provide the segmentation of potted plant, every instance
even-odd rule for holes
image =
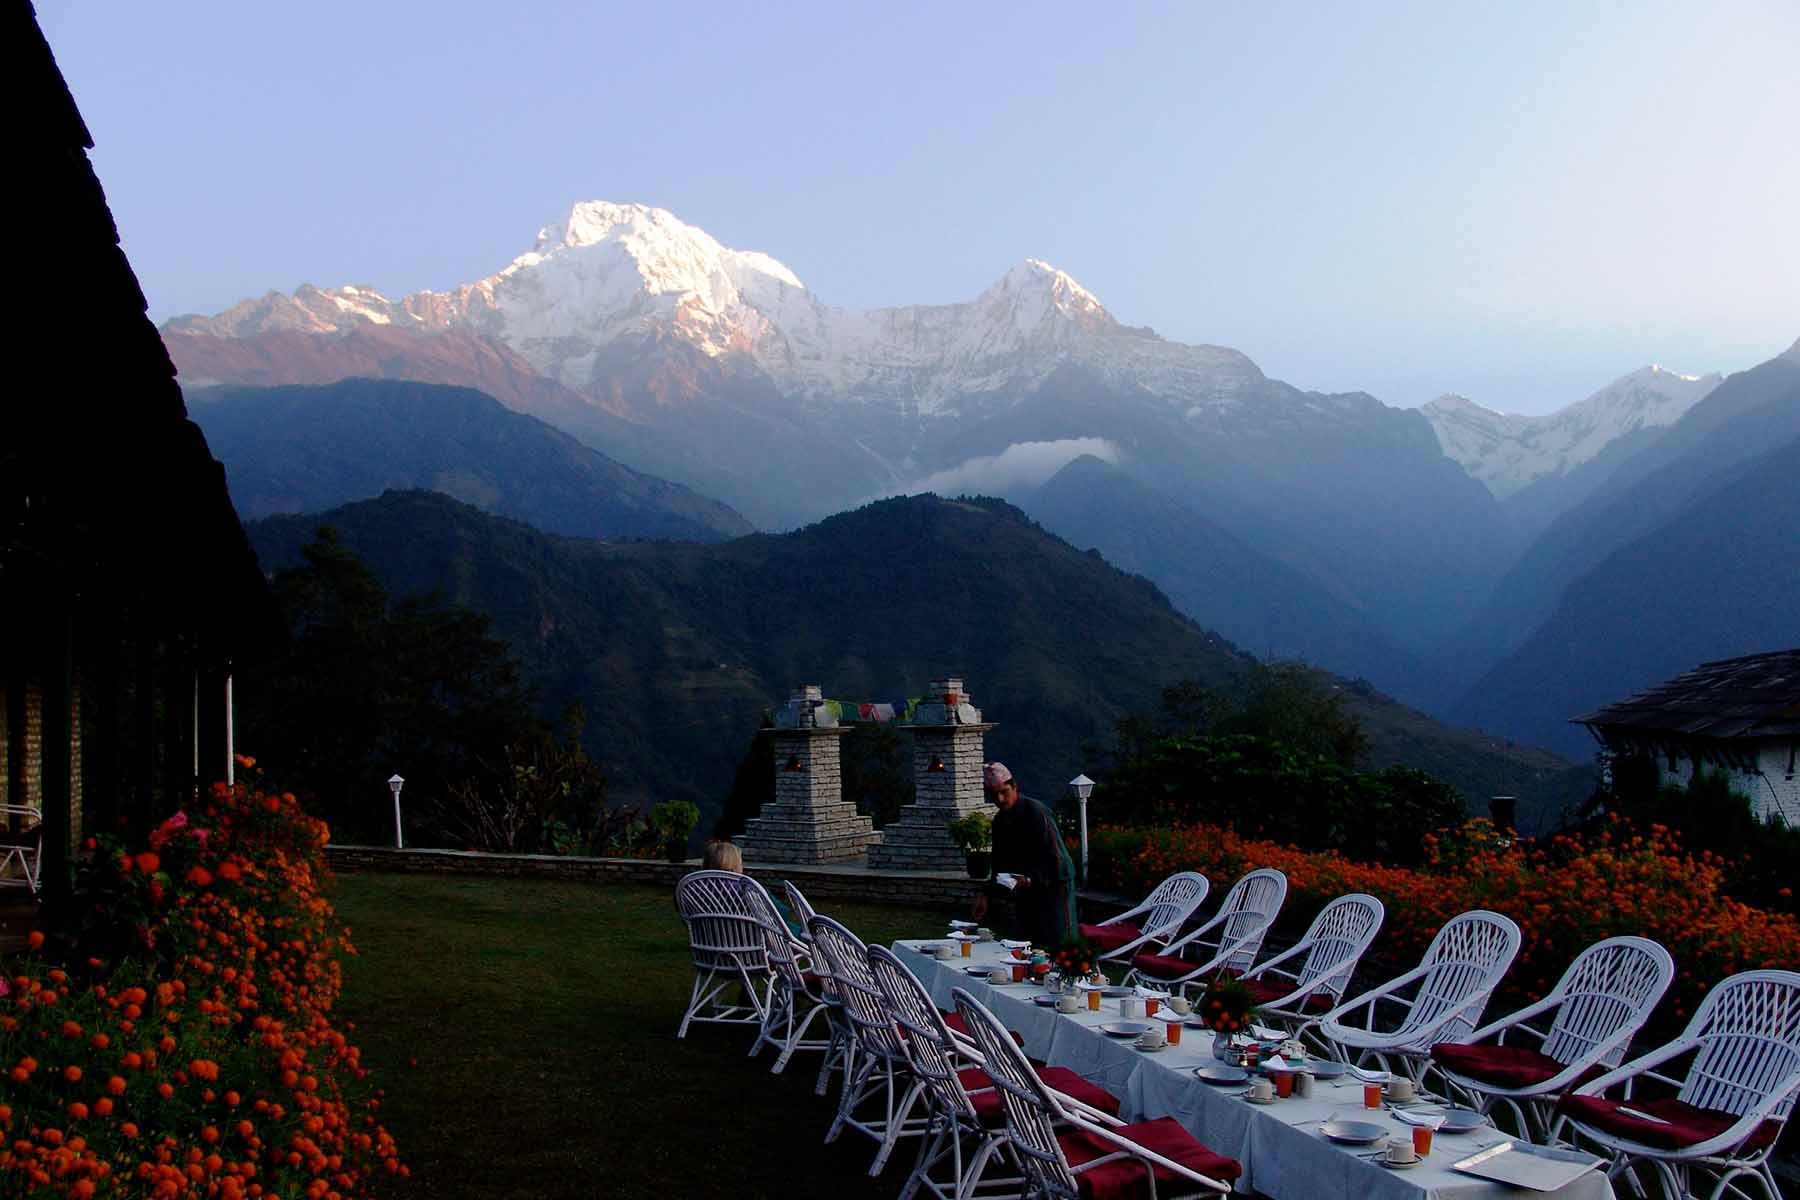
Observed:
[[[991,819],[984,812],[974,811],[948,823],[947,830],[953,842],[965,853],[969,878],[985,879],[989,874],[991,838]]]
[[[670,862],[678,863],[686,860],[689,837],[699,823],[700,815],[698,807],[689,801],[662,801],[652,807],[649,814],[651,823],[664,845]]]

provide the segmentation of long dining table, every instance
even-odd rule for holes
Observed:
[[[938,960],[931,949],[947,939],[899,939],[893,948],[927,987],[940,1009],[953,1009],[952,989],[963,987],[1020,1037],[1028,1057],[1073,1070],[1117,1096],[1127,1122],[1173,1115],[1208,1148],[1237,1159],[1244,1170],[1236,1188],[1281,1200],[1334,1200],[1339,1197],[1383,1200],[1483,1200],[1490,1197],[1544,1196],[1564,1200],[1612,1200],[1613,1191],[1602,1170],[1591,1170],[1558,1190],[1543,1192],[1509,1186],[1453,1170],[1451,1163],[1512,1139],[1488,1124],[1465,1134],[1436,1133],[1430,1154],[1409,1169],[1393,1169],[1371,1155],[1382,1146],[1343,1146],[1325,1139],[1319,1126],[1336,1118],[1381,1124],[1392,1137],[1410,1136],[1410,1127],[1387,1111],[1363,1108],[1363,1085],[1348,1075],[1315,1081],[1310,1098],[1296,1096],[1261,1105],[1251,1104],[1238,1089],[1223,1089],[1196,1078],[1195,1069],[1216,1064],[1211,1032],[1184,1027],[1181,1043],[1151,1053],[1101,1033],[1100,1025],[1121,1021],[1120,998],[1104,998],[1096,1012],[1085,1005],[1070,1015],[1034,1002],[1045,990],[1032,983],[996,985],[970,971],[1010,964],[1009,953],[997,942],[974,942],[971,955]]]

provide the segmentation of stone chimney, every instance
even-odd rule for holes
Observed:
[[[840,738],[847,732],[824,703],[820,686],[807,685],[797,689],[776,716],[775,728],[762,731],[773,742],[774,801],[748,822],[738,842],[746,860],[761,863],[827,863],[859,859],[883,836],[841,794]]]
[[[975,810],[993,815],[995,808],[986,803],[983,788],[984,734],[995,726],[984,722],[959,677],[932,679],[926,698],[918,705],[908,729],[914,739],[913,766],[916,801],[904,807],[896,820],[884,828],[882,845],[871,849],[868,864],[873,868],[963,872],[966,865],[965,854],[949,839],[947,823]]]

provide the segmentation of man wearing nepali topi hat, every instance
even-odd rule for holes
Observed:
[[[983,783],[988,800],[999,808],[992,825],[992,864],[995,876],[974,902],[972,914],[979,921],[985,916],[992,898],[1011,897],[1013,913],[1010,936],[1030,939],[1035,946],[1054,949],[1075,932],[1075,869],[1051,814],[1041,803],[1021,796],[1014,775],[1003,763],[991,762],[984,767]],[[1009,890],[997,881],[1002,875],[1014,877],[1017,885]]]

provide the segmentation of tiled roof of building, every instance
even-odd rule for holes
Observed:
[[[1600,730],[1668,735],[1686,739],[1747,739],[1800,736],[1800,648],[1710,662],[1638,694],[1572,719]]]

